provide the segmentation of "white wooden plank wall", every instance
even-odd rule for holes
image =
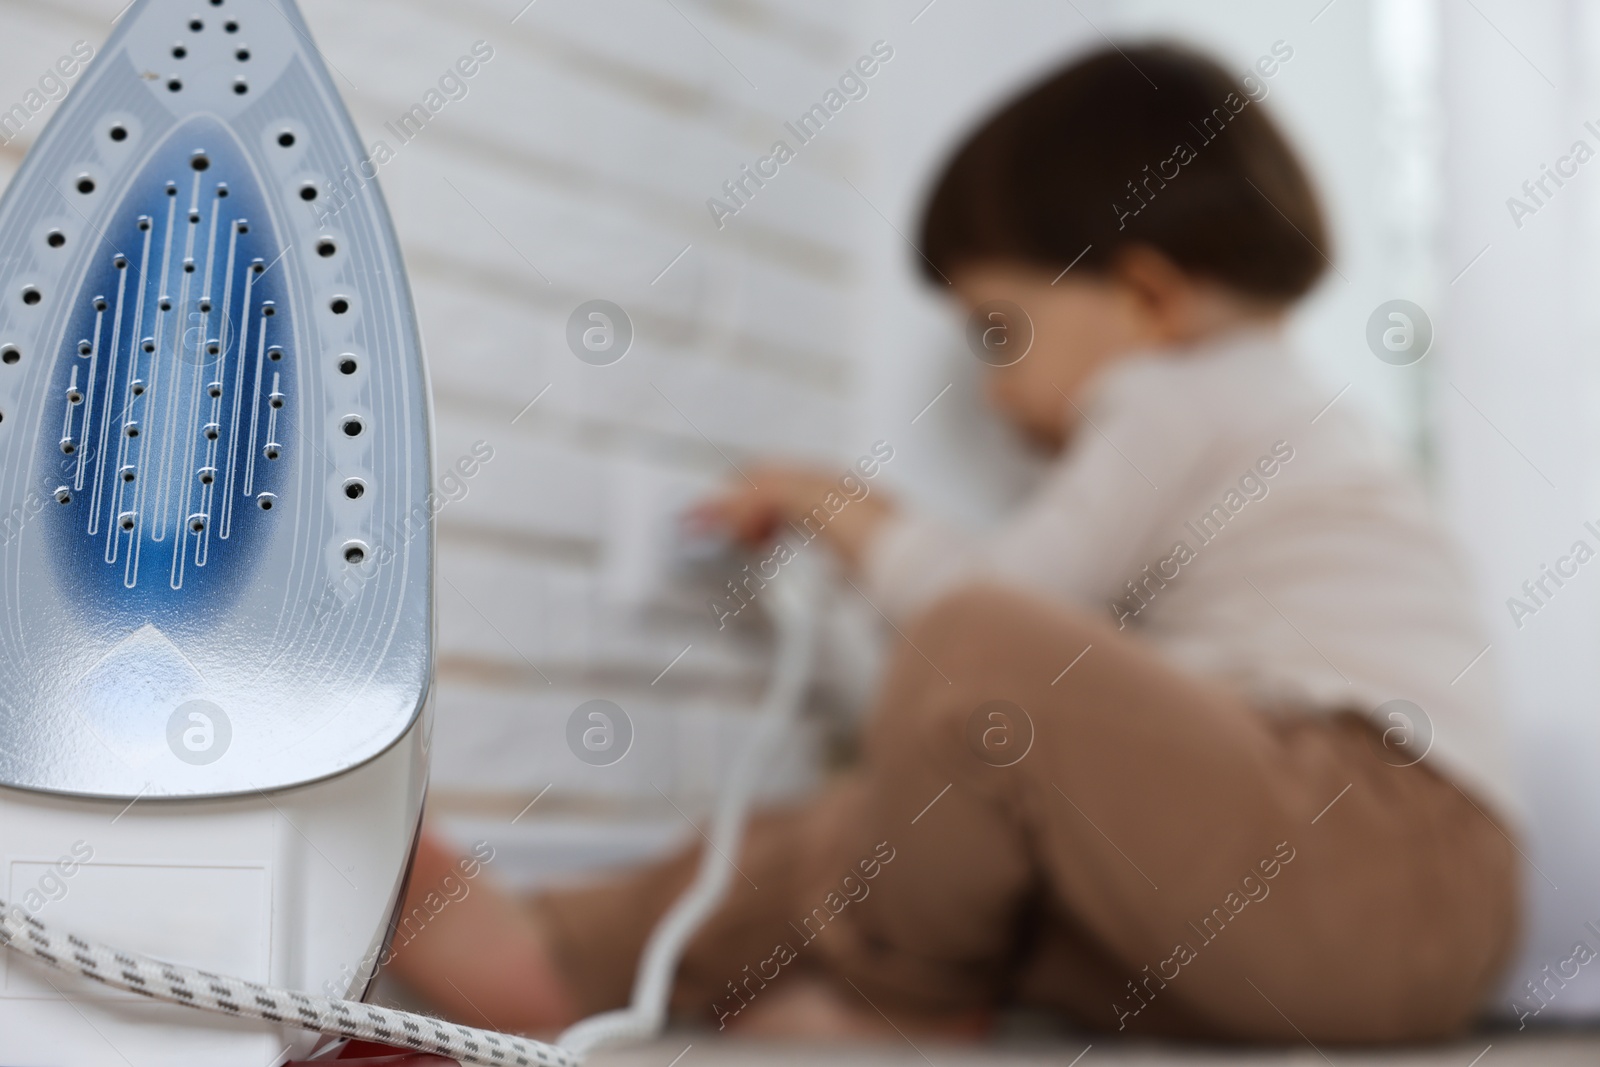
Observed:
[[[857,154],[846,130],[826,130],[719,232],[704,202],[783,134],[782,124],[815,104],[871,42],[852,30],[854,8],[841,0],[539,0],[517,16],[524,0],[316,0],[302,5],[365,138],[396,150],[379,175],[404,243],[431,361],[442,466],[487,439],[496,457],[440,517],[438,726],[434,776],[436,795],[463,810],[519,801],[554,783],[551,806],[588,798],[661,804],[655,788],[695,808],[716,784],[765,676],[765,649],[716,632],[709,611],[637,619],[603,606],[596,573],[611,476],[619,462],[647,463],[669,478],[729,478],[733,462],[774,451],[846,462],[869,444],[851,440],[853,235],[870,215],[846,180]],[[101,44],[123,0],[0,0],[0,107],[10,106],[75,39]],[[593,696],[614,699],[635,718],[635,751],[612,768],[587,768],[566,750],[563,725],[574,707]],[[567,315],[589,298],[610,299],[629,311],[637,334],[631,353],[610,368],[582,364],[565,346]],[[495,55],[412,141],[403,144],[389,128],[478,40]],[[803,744],[771,787],[798,788],[814,771]],[[7,179],[45,120],[41,114],[0,156]],[[693,648],[654,686],[651,681],[689,644]]]

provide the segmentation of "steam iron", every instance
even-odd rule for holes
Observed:
[[[130,992],[49,965],[89,955],[84,938],[269,987],[360,1000],[401,901],[424,798],[433,645],[430,409],[426,374],[398,244],[357,134],[292,0],[137,0],[33,148],[0,204],[0,884],[8,939],[35,952],[0,951],[0,1063],[9,1067],[265,1067],[325,1050],[328,1042],[275,1011],[227,1020],[148,998],[131,964],[110,964]],[[358,173],[370,180],[332,210],[334,178]],[[41,929],[73,931],[46,951]]]
[[[411,1049],[485,1067],[578,1067],[591,1050],[659,1032],[682,949],[725,894],[756,785],[799,711],[813,656],[816,582],[798,559],[767,596],[780,650],[750,738],[733,763],[694,882],[662,919],[644,950],[629,1007],[582,1020],[550,1045],[361,1002],[397,921],[425,797],[433,641],[430,405],[427,378],[401,258],[375,175],[293,0],[135,0],[0,201],[0,1067],[274,1067],[292,1059],[332,1059],[343,1040]]]

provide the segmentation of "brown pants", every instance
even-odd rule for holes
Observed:
[[[886,1012],[938,1013],[1018,1002],[1055,1009],[1090,1029],[1230,1040],[1394,1041],[1445,1037],[1471,1022],[1512,949],[1517,922],[1517,873],[1511,840],[1451,783],[1424,764],[1399,768],[1364,718],[1264,714],[1221,686],[1175,672],[1137,640],[1012,592],[974,588],[946,600],[907,632],[868,727],[862,765],[810,804],[758,817],[747,832],[728,901],[693,941],[678,973],[673,1009],[718,1023],[800,968],[821,975]],[[639,953],[655,921],[692,878],[698,847],[600,885],[543,894],[534,901],[582,1007],[600,1011],[626,1002]]]

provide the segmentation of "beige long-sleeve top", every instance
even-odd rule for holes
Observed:
[[[1397,765],[1424,757],[1495,812],[1516,822],[1521,810],[1504,757],[1492,655],[1457,554],[1421,490],[1352,408],[1308,378],[1277,331],[1247,331],[1186,350],[1139,354],[1111,364],[1089,384],[1071,442],[1030,501],[994,531],[979,538],[914,513],[896,516],[868,547],[864,576],[876,606],[902,621],[966,580],[995,579],[1099,614],[1113,625],[1136,632],[1180,668],[1231,682],[1263,708],[1329,713],[1354,708],[1373,716]]]

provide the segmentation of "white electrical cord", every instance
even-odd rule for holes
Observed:
[[[782,743],[800,706],[811,670],[814,651],[819,577],[811,572],[812,561],[798,555],[785,566],[788,572],[762,590],[776,635],[775,665],[753,732],[735,761],[713,817],[710,845],[703,853],[696,879],[658,924],[644,950],[629,1008],[600,1014],[572,1026],[558,1038],[559,1045],[581,1055],[599,1046],[652,1036],[664,1025],[674,972],[688,941],[723,899],[734,872],[732,857],[738,853],[750,803],[760,775],[774,749]]]
[[[146,997],[211,1012],[293,1026],[333,1036],[371,1041],[436,1054],[483,1067],[578,1067],[588,1052],[603,1045],[650,1037],[663,1027],[674,973],[687,942],[725,896],[759,773],[798,712],[812,665],[818,581],[809,571],[810,562],[799,556],[787,563],[785,580],[771,582],[763,592],[776,630],[776,661],[754,730],[736,759],[714,815],[709,849],[704,852],[695,881],[658,924],[644,950],[629,1008],[600,1014],[568,1028],[555,1045],[453,1024],[422,1015],[266,986],[116,949],[69,933],[58,933],[0,899],[0,944],[63,971]]]

